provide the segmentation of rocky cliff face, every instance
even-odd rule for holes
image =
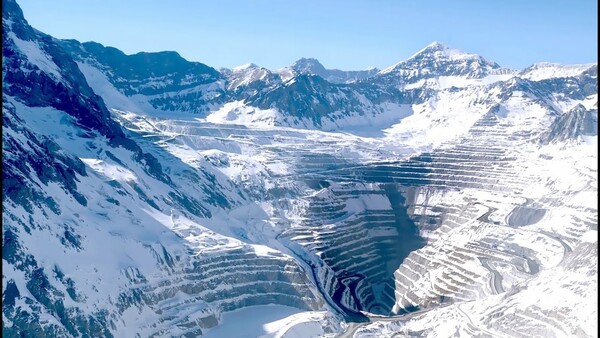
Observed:
[[[547,143],[565,141],[575,141],[585,136],[593,136],[598,134],[598,114],[597,109],[589,110],[582,105],[578,105],[569,111],[558,117],[554,120],[550,128],[542,137],[541,141]]]

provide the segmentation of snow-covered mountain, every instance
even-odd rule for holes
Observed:
[[[230,231],[244,228],[243,224],[225,212],[244,205],[250,210],[245,193],[205,159],[194,168],[153,144],[126,134],[108,111],[102,99],[92,91],[75,63],[56,40],[31,28],[14,1],[3,1],[3,334],[9,336],[197,336],[218,323],[222,313],[249,305],[276,304],[307,310],[310,315],[327,319],[327,313],[309,311],[325,309],[324,301],[302,266],[278,251],[236,240]]]
[[[59,42],[76,62],[89,84],[107,103],[110,108],[134,111],[142,110],[155,116],[188,115],[192,113],[211,122],[253,125],[288,126],[314,129],[355,131],[368,129],[378,132],[399,122],[401,118],[411,115],[417,105],[430,105],[435,110],[440,95],[446,96],[442,101],[463,110],[479,109],[485,112],[500,100],[484,101],[481,93],[496,87],[506,96],[516,89],[515,82],[527,87],[544,87],[534,94],[558,111],[567,111],[576,105],[575,99],[592,101],[597,85],[594,77],[597,72],[597,65],[567,66],[539,64],[519,72],[504,68],[477,55],[462,52],[434,42],[409,58],[379,72],[371,71],[359,76],[347,71],[343,76],[356,77],[353,81],[331,81],[334,71],[325,69],[315,59],[300,59],[285,72],[274,72],[253,64],[217,71],[200,63],[186,61],[174,52],[125,54],[113,48],[94,43],[82,43],[72,40],[63,40]],[[164,64],[158,72],[153,70],[156,63]],[[564,82],[570,82],[575,91]],[[455,105],[460,100],[464,105]]]
[[[459,50],[452,49],[438,42],[433,42],[404,61],[399,62],[379,72],[378,75],[395,74],[404,77],[407,82],[412,82],[430,77],[455,76],[463,76],[471,79],[478,78],[505,73],[510,73],[510,70],[504,69],[494,62],[489,61],[478,55],[465,53]]]
[[[281,68],[278,72],[284,81],[301,74],[316,75],[321,77],[331,83],[349,83],[361,80],[376,74],[379,70],[376,68],[370,68],[366,70],[354,71],[344,71],[336,69],[326,69],[317,59],[311,58],[302,58],[294,62],[291,66]]]
[[[95,88],[96,92],[103,96],[111,107],[122,109],[143,109],[147,111],[165,112],[170,111],[182,111],[199,114],[207,111],[213,102],[220,103],[225,101],[225,91],[223,77],[218,71],[201,63],[187,61],[175,52],[140,53],[128,55],[113,47],[107,47],[94,42],[81,43],[75,40],[63,40],[58,43],[76,62],[89,83]]]
[[[536,81],[554,78],[567,78],[576,76],[592,68],[597,67],[597,64],[568,65],[564,65],[553,63],[537,63],[521,71],[519,77]]]
[[[242,335],[278,337],[389,337],[400,334],[419,336],[594,337],[597,329],[597,65],[536,64],[522,71],[505,69],[487,59],[433,43],[410,58],[381,71],[345,72],[325,69],[314,59],[300,59],[286,74],[250,64],[220,71],[170,52],[129,54],[95,43],[56,39],[30,27],[15,0],[3,0],[3,336],[69,337],[225,337]]]

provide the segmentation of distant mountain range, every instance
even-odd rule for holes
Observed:
[[[575,101],[582,100],[596,92],[597,64],[567,66],[545,63],[537,64],[520,71],[507,69],[478,55],[465,53],[434,42],[407,59],[382,70],[351,71],[327,70],[315,59],[300,59],[291,66],[274,71],[251,64],[219,71],[200,63],[187,61],[174,52],[146,53],[127,55],[113,48],[94,43],[82,43],[72,40],[57,41],[75,61],[95,92],[102,96],[110,108],[164,114],[169,112],[192,113],[213,122],[263,124],[332,130],[359,127],[364,124],[377,124],[382,127],[397,121],[403,106],[412,106],[438,99],[441,94],[452,96],[469,96],[484,110],[502,102],[502,97],[509,97],[514,90],[524,90],[537,97],[550,111],[563,112],[573,107]],[[577,90],[566,89],[564,82],[574,82]],[[488,95],[497,92],[494,98]]]

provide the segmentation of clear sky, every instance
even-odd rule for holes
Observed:
[[[175,50],[188,60],[199,61],[213,67],[232,67],[251,62],[272,69],[283,67],[302,57],[318,58],[325,67],[346,70],[365,69],[370,66],[384,68],[406,58],[433,41],[437,41],[466,52],[476,53],[505,67],[520,69],[537,62],[586,63],[597,61],[597,0],[589,0],[374,0],[161,0],[18,0],[30,25],[57,38],[72,38],[82,41],[93,41],[116,47],[129,54],[141,51]]]

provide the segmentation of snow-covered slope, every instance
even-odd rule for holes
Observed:
[[[452,142],[445,141],[430,147],[431,151],[408,159],[424,143],[404,141],[396,137],[368,138],[283,127],[212,124],[192,119],[178,120],[144,117],[128,113],[119,113],[123,124],[132,130],[149,132],[165,150],[191,164],[203,157],[218,165],[221,171],[247,188],[259,202],[264,213],[243,208],[234,214],[266,224],[247,228],[244,234],[248,239],[278,247],[312,266],[322,289],[350,321],[361,321],[359,310],[382,314],[432,310],[431,314],[413,326],[400,326],[403,317],[369,317],[372,321],[381,323],[363,326],[351,324],[347,332],[375,336],[391,336],[396,332],[424,331],[432,335],[458,331],[462,335],[514,336],[532,329],[544,336],[579,334],[593,337],[594,326],[581,318],[565,316],[561,303],[547,303],[540,314],[534,299],[539,291],[560,295],[581,289],[572,306],[593,309],[594,282],[582,278],[567,285],[543,284],[542,276],[566,273],[558,267],[567,262],[578,246],[595,240],[597,200],[596,134],[577,123],[561,123],[564,134],[549,136],[562,118],[551,106],[528,94],[532,89],[516,81],[511,85],[510,96],[498,89],[495,94],[503,100],[485,112],[472,112],[475,122],[461,121],[472,125]],[[598,261],[584,255],[578,262],[585,262],[592,274]],[[452,309],[456,327],[443,326],[449,313],[441,311]],[[532,301],[520,301],[518,292],[523,292]],[[467,306],[474,306],[473,312],[463,315]],[[471,318],[482,318],[483,323],[473,323]],[[512,315],[513,308],[522,312],[516,317]],[[578,109],[564,114],[583,114]],[[556,327],[555,318],[566,327]],[[525,291],[530,282],[534,291]]]
[[[381,72],[353,78],[327,70],[326,77],[310,58],[298,63],[290,77],[251,64],[220,72],[200,63],[188,62],[174,52],[127,54],[98,44],[56,39],[30,28],[14,0],[3,1],[3,336],[186,337],[256,336],[279,337],[348,336],[383,337],[401,334],[438,337],[461,336],[595,336],[597,309],[597,66],[535,65],[521,72],[508,70],[477,55],[464,53],[435,43]]]
[[[56,41],[30,28],[13,1],[3,1],[4,54],[3,126],[3,336],[197,336],[218,324],[222,313],[253,305],[279,304],[307,311],[328,309],[303,266],[281,252],[240,241],[236,231],[244,225],[224,212],[242,206],[250,209],[254,204],[239,187],[208,162],[193,168],[152,144],[137,141],[126,135],[109,114],[100,98],[85,86],[85,78]],[[337,323],[322,313],[324,332],[334,330]],[[69,105],[61,106],[61,91],[70,90]],[[106,112],[102,119],[85,115]],[[78,110],[77,102],[87,105],[84,111]],[[30,82],[27,77],[36,76],[37,83]],[[51,67],[66,63],[70,68]]]
[[[435,234],[436,239],[430,246],[413,253],[397,273],[397,291],[402,300],[398,306],[405,307],[409,304],[424,309],[417,314],[394,318],[379,318],[371,324],[356,328],[355,337],[389,337],[398,332],[408,335],[418,334],[429,337],[468,336],[521,337],[537,336],[550,337],[595,337],[597,333],[597,285],[598,281],[597,232],[597,165],[593,162],[597,157],[597,140],[591,144],[583,143],[567,145],[563,143],[536,148],[530,145],[511,153],[517,156],[521,152],[528,160],[518,161],[519,185],[526,187],[520,194],[511,196],[502,192],[487,194],[477,191],[475,197],[464,191],[475,203],[485,203],[486,208],[473,214],[463,212],[460,218],[449,220]],[[438,304],[424,306],[424,299]],[[452,297],[456,300],[450,305],[444,306]]]
[[[554,63],[537,63],[521,71],[519,75],[520,77],[532,80],[537,81],[553,78],[570,77],[574,77],[595,66],[596,64],[567,65],[563,65]]]
[[[190,62],[181,57],[177,52],[140,53],[128,55],[113,47],[106,47],[98,43],[92,42],[80,43],[75,40],[61,40],[60,45],[78,64],[80,69],[99,92],[108,90],[107,86],[108,82],[120,93],[135,102],[139,108],[148,111],[163,112],[184,111],[188,113],[203,114],[213,102],[217,104],[225,100],[224,80],[221,74],[214,69],[199,62]],[[120,101],[108,101],[111,108],[126,109],[131,107],[125,105]],[[105,95],[109,98],[113,95]]]
[[[399,83],[413,83],[422,79],[436,77],[449,77],[453,76],[464,77],[468,79],[479,79],[494,75],[511,74],[510,70],[501,68],[498,64],[489,61],[478,55],[465,53],[456,49],[452,49],[438,42],[433,42],[406,60],[397,63],[379,72],[378,76],[389,81],[395,76],[401,78]]]

